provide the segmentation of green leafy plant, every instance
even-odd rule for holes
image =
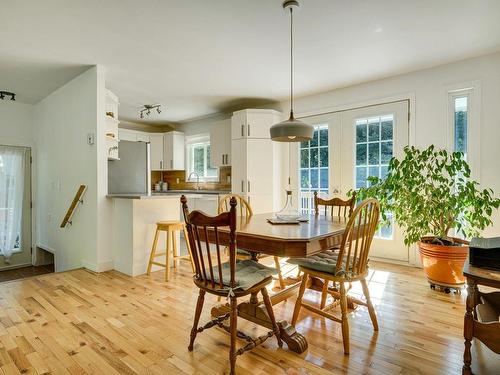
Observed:
[[[435,243],[446,244],[454,244],[453,239],[449,237],[449,232],[454,229],[466,238],[479,235],[482,230],[492,224],[491,217],[493,209],[500,207],[500,199],[494,198],[492,189],[479,189],[479,183],[470,179],[470,168],[462,153],[439,150],[432,145],[423,151],[413,147],[405,147],[404,152],[405,156],[401,161],[395,158],[391,158],[386,179],[368,177],[370,187],[358,189],[357,195],[362,199],[372,197],[380,200],[381,208],[382,224],[387,224],[389,212],[393,214],[397,224],[404,229],[404,241],[407,246],[427,236],[432,236]]]

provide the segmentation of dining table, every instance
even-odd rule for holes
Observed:
[[[254,260],[258,260],[260,254],[287,258],[300,257],[307,257],[339,246],[346,228],[347,218],[319,214],[304,216],[300,222],[273,224],[268,221],[275,216],[272,212],[237,218],[236,245],[237,249],[245,250],[249,252]],[[269,329],[274,329],[262,301],[258,300],[257,294],[252,294],[249,300],[238,304],[238,316]],[[285,320],[280,320],[278,324],[281,337],[291,351],[302,353],[307,350],[308,344],[306,338],[299,333]],[[287,286],[271,295],[271,303],[275,305],[286,300],[296,294],[300,283],[298,278],[286,278]],[[218,231],[219,244],[228,246],[230,241],[229,228],[220,227]],[[213,307],[211,313],[214,317],[226,314],[229,310],[228,304],[222,303]],[[310,289],[323,291],[323,281],[312,278]],[[208,231],[208,241],[212,243],[216,242],[214,231]],[[328,287],[328,293],[334,297],[338,297],[338,291],[333,287]],[[353,307],[353,303],[348,301],[349,306]]]

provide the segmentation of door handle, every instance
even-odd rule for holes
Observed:
[[[247,189],[248,187],[247,192],[250,193],[250,181],[248,181],[247,184],[247,186],[248,184]]]
[[[244,137],[244,124],[242,124],[241,127],[241,136]]]
[[[244,193],[244,180],[242,180],[241,183],[241,192]]]
[[[250,124],[247,124],[247,129],[248,137],[250,137]]]
[[[160,161],[160,170],[164,169],[162,167],[162,161]]]

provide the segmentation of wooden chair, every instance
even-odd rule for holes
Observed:
[[[375,311],[370,299],[366,278],[368,274],[368,256],[372,240],[378,224],[380,208],[377,200],[367,199],[358,206],[350,217],[338,252],[328,250],[312,257],[292,259],[288,262],[299,265],[299,269],[303,272],[303,276],[293,314],[292,327],[296,324],[301,307],[305,308],[320,315],[342,324],[342,330],[344,353],[349,354],[349,329],[347,316],[348,310],[345,283],[360,281],[366,301],[362,301],[349,296],[349,298],[356,304],[367,306],[374,330],[378,332],[378,325]],[[313,306],[302,301],[310,277],[322,279],[325,283],[332,281],[339,284],[339,292],[327,290],[335,299],[331,305],[319,308]],[[340,319],[326,311],[337,305],[340,303],[341,311],[341,319]]]
[[[279,346],[282,347],[279,329],[274,316],[270,299],[266,287],[272,280],[272,275],[276,271],[252,260],[236,261],[236,248],[237,202],[235,197],[231,198],[229,212],[224,212],[215,217],[208,216],[199,211],[189,212],[186,197],[182,195],[181,200],[195,267],[194,283],[200,289],[194,319],[188,351],[192,351],[194,342],[198,333],[217,325],[230,333],[230,349],[229,353],[230,365],[230,374],[235,374],[235,363],[238,356],[262,343],[271,336],[275,335]],[[255,339],[237,330],[237,299],[251,295],[254,299],[261,292],[267,313],[272,323],[272,330],[266,334]],[[230,301],[230,312],[214,319],[199,328],[198,325],[204,302],[204,297],[207,292],[219,296],[227,296]],[[218,231],[218,227],[230,227],[229,262],[222,263]],[[237,350],[236,345],[237,336],[247,341],[246,345]],[[215,243],[215,250],[212,255],[209,243],[209,232]],[[230,320],[230,326],[223,324],[226,319]],[[205,250],[201,245],[205,241]]]
[[[232,197],[235,197],[238,203],[239,207],[239,216],[248,218],[252,216],[253,212],[251,207],[247,200],[243,197],[239,195],[235,194],[228,194],[220,198],[219,202],[218,211],[219,214],[223,212],[228,211],[230,207],[230,201]],[[278,281],[281,289],[284,289],[286,286],[282,275],[280,262],[278,257],[274,256],[275,267],[278,271]],[[252,259],[252,254],[246,251],[241,249],[237,249],[237,259]]]
[[[318,197],[318,193],[316,190],[314,193],[314,200],[315,214],[319,215],[319,206],[324,206],[324,212],[326,216],[328,213],[328,208],[330,208],[330,215],[340,217],[346,218],[350,216],[354,209],[356,201],[356,194],[354,193],[352,197],[347,200],[343,200],[339,198],[334,198],[326,200]]]
[[[147,275],[151,274],[152,265],[157,265],[165,268],[165,281],[169,281],[170,277],[170,259],[172,258],[174,268],[176,268],[180,259],[189,259],[191,261],[191,265],[194,273],[194,266],[189,245],[187,242],[187,235],[185,225],[182,221],[164,221],[156,223],[156,229],[147,269]],[[189,254],[181,256],[177,245],[176,234],[177,231],[183,231],[186,241]],[[156,253],[159,236],[162,231],[166,232],[166,252]],[[155,260],[154,258],[165,255],[165,263],[161,263]]]

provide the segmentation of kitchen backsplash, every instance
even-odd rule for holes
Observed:
[[[168,183],[169,190],[187,190],[196,188],[196,182],[186,182],[186,172],[183,170],[178,170],[174,171],[152,171],[151,174],[152,191],[154,191],[154,186],[157,182],[162,180]],[[199,187],[204,190],[231,190],[231,166],[225,166],[219,168],[219,182],[200,182]]]

